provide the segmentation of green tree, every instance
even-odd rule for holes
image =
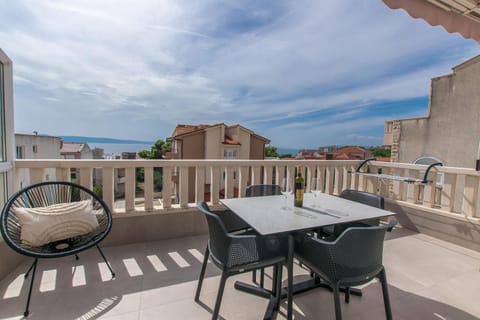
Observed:
[[[273,146],[266,146],[265,149],[265,157],[279,157],[279,155],[277,151],[277,147]]]
[[[165,142],[163,139],[158,139],[151,148],[150,150],[143,150],[138,153],[141,158],[148,159],[162,159],[166,152],[171,151],[171,142],[169,141]],[[163,172],[162,168],[154,168],[154,191],[162,191],[162,186]],[[136,173],[137,181],[142,182],[144,181],[144,168],[137,168]]]
[[[387,148],[381,147],[371,147],[369,149],[374,157],[391,157],[391,150]]]
[[[93,192],[101,198],[103,197],[103,186],[101,185],[93,185]]]
[[[150,150],[143,150],[139,152],[139,156],[142,158],[147,159],[162,159],[166,152],[170,151],[171,149],[171,142],[169,141],[165,142],[164,140],[160,139],[158,139],[151,148]]]
[[[283,154],[279,155],[279,158],[292,158],[293,157],[292,154]]]

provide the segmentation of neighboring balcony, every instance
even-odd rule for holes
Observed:
[[[477,291],[480,280],[480,218],[478,202],[479,173],[471,168],[434,167],[427,177],[434,182],[427,184],[415,184],[377,177],[352,174],[361,161],[229,160],[20,160],[16,162],[17,177],[28,178],[30,183],[44,181],[47,171],[51,180],[70,180],[70,169],[77,168],[79,183],[93,189],[93,168],[101,168],[103,198],[114,211],[113,229],[102,244],[118,275],[112,282],[106,275],[97,252],[90,250],[81,255],[78,262],[71,257],[40,262],[31,305],[32,319],[97,319],[209,319],[219,280],[219,272],[213,267],[209,267],[200,306],[192,300],[206,243],[207,226],[202,215],[196,210],[196,203],[208,194],[212,205],[220,206],[220,197],[244,196],[247,184],[281,183],[286,179],[292,188],[296,166],[305,168],[306,193],[313,188],[335,195],[348,188],[378,193],[385,197],[387,209],[396,212],[401,226],[388,236],[385,246],[385,258],[395,319],[480,319]],[[28,286],[22,275],[29,266],[29,260],[15,254],[0,241],[0,319],[15,319],[22,314]],[[262,317],[268,301],[238,292],[233,287],[234,276],[227,286],[220,314],[226,319],[257,319]],[[349,306],[343,304],[345,319],[384,319],[380,288],[378,282],[366,286],[363,298],[353,298]],[[296,319],[312,319],[322,315],[322,319],[333,319],[333,300],[330,292],[319,290],[294,297]],[[370,162],[369,172],[400,177],[422,178],[428,166],[396,163]],[[115,169],[125,169],[125,197],[115,199]],[[163,184],[161,192],[154,188],[154,168],[162,168]],[[135,168],[144,168],[143,192],[138,192]],[[295,281],[309,276],[307,271],[296,267]],[[249,281],[250,273],[238,278]],[[195,195],[192,200],[189,191],[192,187]],[[285,319],[284,311],[277,319]]]

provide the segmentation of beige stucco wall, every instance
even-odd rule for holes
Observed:
[[[220,142],[224,141],[224,126],[216,126],[214,127],[210,127],[205,130],[205,159],[219,159],[223,158],[223,151],[222,146],[223,146]]]
[[[473,168],[479,146],[480,136],[480,55],[455,68],[453,73],[449,75],[432,79],[430,105],[427,118],[401,120],[399,143],[399,162],[411,163],[421,156],[432,156],[439,159],[449,166]]]
[[[238,140],[241,144],[239,152],[239,159],[250,159],[250,139],[251,133],[247,131],[240,128],[239,129],[239,133]]]
[[[234,140],[239,141],[240,139],[239,134],[240,130],[240,126],[232,126],[230,127],[226,127],[225,130],[225,135],[227,135],[233,139]]]
[[[260,160],[264,159],[264,141],[254,136],[251,136],[250,145],[250,159],[258,160],[259,158]]]
[[[205,133],[200,133],[193,135],[187,136],[183,138],[182,147],[183,159],[205,159],[204,151],[205,149]],[[195,168],[189,168],[188,173],[188,202],[195,202]]]
[[[33,135],[15,134],[15,145],[23,147],[24,153],[23,155],[25,159],[60,159],[61,157],[60,152],[62,141],[61,139],[57,137],[45,136]],[[33,147],[35,144],[37,147],[37,151],[35,154],[33,151]]]
[[[81,152],[81,159],[93,159],[93,153],[88,144],[85,144],[85,145]]]
[[[22,147],[23,151],[23,159],[61,159],[60,149],[61,150],[62,141],[59,137],[20,134],[15,134],[15,147]],[[22,169],[17,171],[16,178],[16,184],[21,187],[23,187],[30,184],[30,170]],[[43,173],[43,179],[46,181],[51,181],[56,180],[56,170],[52,168],[46,168]],[[34,146],[35,144],[37,152],[33,152]]]
[[[204,155],[205,145],[205,133],[202,132],[194,135],[186,136],[182,139],[182,159],[205,159],[205,153]]]

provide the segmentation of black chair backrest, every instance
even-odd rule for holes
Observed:
[[[382,269],[383,251],[383,245],[386,231],[394,227],[397,223],[394,218],[387,224],[377,226],[355,227],[347,228],[333,243],[330,247],[330,254],[337,278],[352,278],[359,277],[359,280],[366,275],[378,273]]]
[[[225,226],[219,217],[215,214],[211,212],[206,202],[203,200],[198,203],[197,207],[205,216],[207,220],[209,232],[209,247],[210,251],[214,258],[218,260],[222,265],[227,265],[229,257],[229,248],[232,240]]]
[[[271,196],[274,195],[281,195],[281,188],[279,185],[271,184],[262,184],[260,185],[251,185],[247,187],[246,192],[246,197]]]
[[[93,246],[106,237],[112,226],[112,218],[110,209],[100,197],[90,190],[80,185],[68,182],[58,181],[49,181],[35,184],[28,186],[14,194],[7,202],[2,210],[0,230],[3,238],[10,247],[16,251],[22,254],[34,257],[49,258],[65,256],[79,252]],[[14,209],[19,207],[30,208],[43,207],[63,203],[69,203],[84,200],[91,200],[99,226],[95,231],[85,235],[76,237],[71,240],[72,246],[65,250],[57,250],[54,246],[47,245],[40,247],[27,247],[22,244],[21,235],[21,226]]]
[[[384,209],[384,199],[382,196],[375,194],[367,192],[348,189],[341,192],[340,197],[349,200],[358,202],[363,204],[382,209]]]

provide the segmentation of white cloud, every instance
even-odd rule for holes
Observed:
[[[390,10],[380,1],[360,3],[351,11],[351,1],[277,1],[263,5],[255,1],[183,1],[131,0],[119,2],[114,0],[18,1],[10,3],[0,14],[0,41],[2,48],[13,60],[16,86],[16,127],[18,131],[103,136],[149,140],[168,136],[177,123],[242,123],[281,146],[302,147],[301,131],[320,123],[323,129],[312,128],[312,141],[307,144],[314,146],[317,139],[347,140],[369,135],[357,130],[374,119],[377,130],[385,119],[370,116],[368,111],[373,102],[401,100],[429,95],[430,78],[451,72],[449,68],[480,52],[476,44],[411,18],[399,11]],[[317,119],[314,115],[323,112],[331,112],[328,117]],[[353,121],[336,121],[345,117]]]

